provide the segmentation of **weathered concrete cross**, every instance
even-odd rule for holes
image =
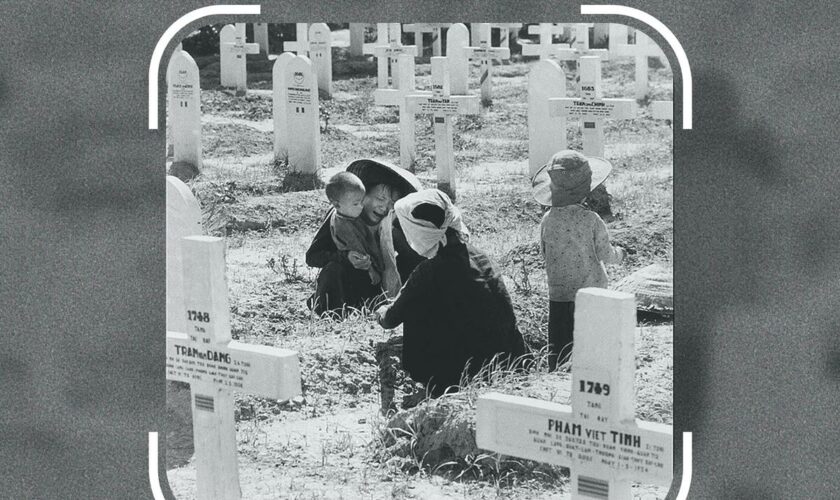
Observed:
[[[571,471],[571,499],[630,500],[632,481],[670,486],[673,474],[672,426],[635,419],[634,389],[633,385],[635,366],[634,334],[636,317],[635,299],[631,294],[587,287],[578,292],[575,304],[575,338],[573,350],[571,406],[526,398],[493,393],[481,396],[477,403],[476,442],[480,448],[518,457],[569,467]]]
[[[454,202],[456,195],[454,172],[453,134],[451,116],[479,114],[479,104],[477,96],[464,95],[450,95],[447,61],[445,57],[431,57],[432,86],[433,90],[432,95],[424,94],[414,94],[406,96],[408,113],[412,115],[417,114],[430,114],[434,116],[435,158],[438,175],[438,188],[448,194]]]
[[[225,239],[203,236],[188,236],[182,242],[184,300],[181,311],[187,324],[184,332],[167,332],[166,347],[166,379],[189,383],[191,387],[197,494],[197,499],[239,499],[241,495],[238,474],[233,391],[258,395],[283,401],[301,393],[298,352],[266,346],[245,344],[231,339],[227,285],[225,277]]]
[[[483,105],[490,105],[492,102],[492,71],[493,61],[498,60],[510,59],[510,52],[509,48],[505,46],[499,47],[492,47],[491,42],[491,25],[487,23],[473,23],[472,28],[476,31],[479,43],[477,47],[465,47],[467,58],[479,61],[480,65],[480,75],[481,101]]]
[[[609,51],[605,49],[590,49],[589,44],[589,29],[593,24],[581,23],[571,25],[571,30],[572,38],[568,47],[557,47],[552,49],[549,53],[561,60],[568,61],[577,61],[584,56],[597,56],[604,60],[609,60]]]
[[[539,56],[541,60],[548,58],[556,48],[567,48],[569,45],[565,43],[553,44],[553,34],[562,33],[564,28],[562,25],[555,25],[551,23],[540,23],[537,25],[530,25],[528,28],[528,34],[537,34],[539,37],[539,44],[530,43],[526,44],[520,42],[522,49],[522,55],[527,56]]]
[[[296,41],[288,41],[283,43],[283,52],[295,52],[299,55],[309,56],[310,45],[308,40],[309,28],[309,23],[296,23]]]
[[[597,56],[584,56],[580,58],[579,79],[579,85],[580,97],[568,98],[553,98],[548,100],[549,116],[576,117],[582,119],[583,155],[604,157],[604,139],[603,120],[608,119],[631,119],[636,117],[637,111],[637,105],[635,99],[626,99],[602,98],[601,89],[601,59]]]

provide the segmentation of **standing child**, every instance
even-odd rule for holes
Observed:
[[[541,223],[541,251],[544,257],[549,289],[549,321],[548,330],[549,352],[549,370],[553,370],[571,354],[574,325],[574,301],[577,290],[587,287],[607,287],[607,278],[604,263],[619,263],[624,257],[623,249],[611,246],[606,225],[598,215],[584,207],[582,203],[589,193],[606,179],[612,168],[609,162],[601,158],[587,157],[575,151],[564,150],[554,154],[548,164],[542,167],[533,177],[534,197],[541,205],[551,207],[545,214]]]

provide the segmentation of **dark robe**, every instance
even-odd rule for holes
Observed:
[[[511,359],[524,354],[526,349],[522,336],[518,329],[511,301],[501,276],[484,253],[468,244],[462,243],[450,232],[447,245],[441,248],[436,256],[417,265],[398,295],[380,322],[384,328],[393,328],[403,323],[403,367],[415,381],[430,386],[432,395],[440,395],[450,386],[458,385],[465,366],[469,360],[468,377],[474,376],[482,366],[497,354],[509,354]]]

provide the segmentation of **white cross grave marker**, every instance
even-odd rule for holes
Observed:
[[[635,118],[637,113],[637,105],[635,99],[626,99],[602,98],[601,89],[601,59],[597,56],[584,56],[580,58],[579,79],[579,85],[580,97],[568,98],[552,98],[548,100],[549,115],[577,118],[582,120],[583,155],[604,157],[604,139],[603,120],[608,119],[628,119]]]
[[[528,124],[529,146],[529,170],[531,178],[545,164],[549,161],[553,154],[567,148],[566,127],[566,119],[562,116],[552,117],[546,104],[551,98],[561,98],[566,96],[566,76],[557,62],[547,59],[542,59],[535,64],[528,75]]]
[[[202,167],[201,121],[199,70],[193,58],[185,51],[176,49],[173,53],[167,68],[168,100],[170,133],[173,149],[173,162],[186,162],[195,166],[199,172]]]
[[[624,45],[628,44],[628,27],[622,24],[610,23],[609,26],[609,49],[612,54],[618,45]]]
[[[510,58],[510,50],[506,47],[491,47],[491,26],[487,23],[474,23],[472,27],[478,38],[478,47],[466,47],[467,58],[478,60],[480,64],[480,76],[481,100],[483,104],[488,105],[492,102],[492,68],[494,60],[502,60]]]
[[[469,33],[467,27],[461,23],[455,23],[450,26],[447,32],[446,49],[450,87],[450,91],[452,95],[468,95],[469,60],[468,45]]]
[[[541,60],[550,57],[553,51],[559,47],[566,48],[570,45],[563,43],[553,44],[553,35],[557,33],[562,33],[564,28],[560,26],[549,23],[540,23],[537,25],[530,25],[528,28],[528,34],[537,34],[539,39],[539,43],[521,43],[523,56],[539,56]]]
[[[561,60],[568,61],[577,61],[584,56],[597,56],[604,60],[609,60],[609,51],[605,49],[590,49],[589,44],[589,28],[593,25],[584,23],[578,23],[571,26],[571,34],[572,38],[568,47],[553,47],[549,53]]]
[[[269,53],[269,46],[268,23],[253,23],[254,42],[259,46],[260,53],[268,55]]]
[[[285,124],[275,131],[275,137],[279,134],[287,136],[279,144],[275,143],[275,155],[282,155],[284,146],[291,171],[312,174],[317,173],[320,167],[320,148],[319,105],[317,84],[309,57],[297,55],[291,58],[277,59],[272,74],[280,73],[279,78],[274,77],[274,102],[275,112],[274,117],[276,129],[278,120],[285,120]]]
[[[287,101],[286,87],[282,84],[285,68],[289,61],[294,59],[296,55],[290,52],[284,52],[276,58],[272,68],[273,102],[272,111],[274,130],[274,158],[288,161],[288,141],[289,133],[287,129],[288,123],[286,116],[287,109],[285,104]]]
[[[299,55],[308,56],[310,46],[308,38],[309,28],[309,23],[296,23],[296,41],[283,42],[283,51],[288,52],[295,52]]]
[[[456,199],[454,172],[453,134],[451,116],[456,115],[472,115],[479,114],[479,104],[477,96],[457,95],[450,95],[448,70],[446,57],[431,57],[432,86],[433,90],[431,95],[415,94],[406,96],[408,114],[430,114],[434,116],[435,154],[435,161],[438,173],[438,188],[448,194],[453,201]]]
[[[499,47],[510,48],[511,38],[511,30],[513,30],[514,36],[512,37],[515,42],[516,38],[516,34],[522,26],[522,23],[490,23],[491,29],[499,29],[500,36]]]
[[[313,23],[309,28],[309,54],[316,77],[318,88],[324,91],[328,96],[332,96],[332,77],[331,32],[327,24],[323,23]]]
[[[380,37],[377,41],[378,45],[374,46],[374,54],[377,59],[377,88],[381,89],[398,88],[399,82],[397,59],[400,54],[409,54],[413,57],[418,56],[417,46],[413,45],[407,46],[402,45],[401,40],[401,25],[398,23],[378,23]],[[382,38],[383,33],[387,36]]]
[[[415,67],[414,56],[407,54],[400,54],[398,58],[398,69],[399,81],[398,88],[392,89],[375,89],[374,94],[374,101],[376,105],[393,106],[398,106],[400,139],[400,164],[403,169],[412,170],[415,160],[415,124],[414,115],[408,112],[406,96],[411,95],[417,96],[422,95],[431,95],[431,93],[416,92],[415,87]]]
[[[384,45],[388,45],[388,23],[376,23],[376,29],[377,35],[375,41],[371,43],[364,44],[363,53],[366,55],[374,55],[376,46]]]
[[[188,186],[178,178],[173,176],[166,176],[166,304],[167,320],[166,327],[168,331],[186,331],[187,323],[183,313],[183,306],[184,296],[182,252],[181,248],[184,236],[203,235],[202,218],[200,204]]]
[[[667,62],[664,53],[656,43],[640,30],[635,30],[635,34],[636,40],[634,44],[620,43],[611,49],[616,56],[635,57],[635,93],[636,99],[642,99],[646,95],[648,88],[648,57],[656,57]]]
[[[236,88],[237,93],[244,93],[247,89],[246,54],[259,54],[259,45],[254,43],[245,43],[245,23],[236,23],[235,27],[227,25],[220,31],[220,82],[222,86]]]
[[[631,481],[669,486],[673,477],[672,425],[636,420],[633,385],[635,366],[634,333],[636,317],[635,301],[632,294],[585,287],[577,293],[575,305],[575,338],[572,357],[572,383],[571,406],[520,397],[491,393],[478,398],[476,420],[476,442],[480,448],[523,458],[571,468],[571,499],[631,500]]]
[[[197,499],[239,499],[241,495],[238,474],[233,390],[284,401],[301,393],[298,356],[297,352],[267,346],[251,345],[231,340],[227,283],[225,277],[225,239],[203,236],[190,236],[183,239],[184,299],[181,311],[187,321],[187,328],[181,332],[167,332],[166,347],[166,379],[189,383],[191,387],[197,494]]]
[[[451,23],[414,23],[403,25],[403,31],[410,33],[414,33],[414,43],[418,48],[418,53],[421,57],[423,53],[423,33],[431,33],[432,49],[432,56],[442,56],[442,29],[450,27]]]

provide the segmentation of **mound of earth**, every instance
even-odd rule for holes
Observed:
[[[622,279],[614,285],[614,290],[635,294],[638,311],[669,317],[673,316],[674,311],[673,302],[673,275],[671,265],[656,263],[645,267],[636,271]]]

